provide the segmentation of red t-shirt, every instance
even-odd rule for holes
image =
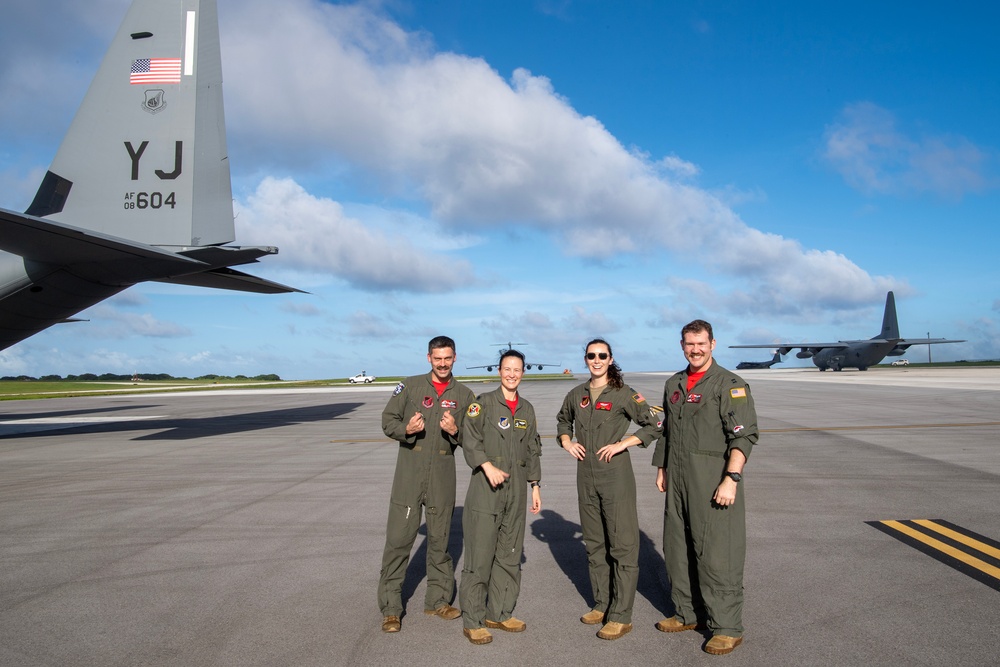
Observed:
[[[432,379],[432,383],[437,393],[438,397],[442,395],[448,386],[449,382],[442,383],[436,382],[438,381]]]
[[[691,390],[704,375],[706,371],[701,371],[703,372],[689,374],[687,382],[687,391],[691,391]]]
[[[518,403],[519,396],[518,398],[517,394],[513,400],[505,400],[511,410],[512,416],[515,414]]]

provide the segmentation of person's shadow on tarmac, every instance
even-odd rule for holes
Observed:
[[[566,519],[556,511],[543,509],[540,514],[540,518],[531,523],[531,532],[535,538],[547,544],[556,562],[569,580],[573,583],[577,591],[590,608],[595,603],[589,579],[586,550],[582,538],[582,529],[580,525]],[[653,542],[644,532],[640,531],[639,573],[637,591],[667,617],[673,615],[663,558]]]

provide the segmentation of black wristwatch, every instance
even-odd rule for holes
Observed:
[[[529,482],[531,488],[540,488],[541,484],[537,481],[533,481]]]
[[[738,483],[741,481],[742,477],[741,473],[728,471],[724,474],[733,480],[733,481]]]

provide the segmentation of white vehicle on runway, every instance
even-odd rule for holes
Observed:
[[[377,378],[373,376],[366,375],[366,371],[362,371],[361,373],[352,377],[347,380],[352,384],[359,383],[364,383],[366,384],[374,382]]]
[[[895,360],[890,364],[893,366],[906,366],[910,363],[908,359],[897,359],[899,360]]]

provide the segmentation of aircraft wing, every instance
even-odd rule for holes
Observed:
[[[920,338],[915,339],[901,339],[896,342],[897,347],[904,349],[910,346],[915,345],[940,344],[947,343],[956,343],[967,342],[964,340],[936,339]]]
[[[729,348],[760,349],[766,349],[777,350],[783,355],[787,354],[793,349],[798,348],[804,350],[808,349],[815,353],[823,349],[847,349],[850,345],[846,342],[841,341],[837,342],[828,342],[814,343],[810,342],[798,343],[775,343],[763,344],[741,345],[730,345]]]

